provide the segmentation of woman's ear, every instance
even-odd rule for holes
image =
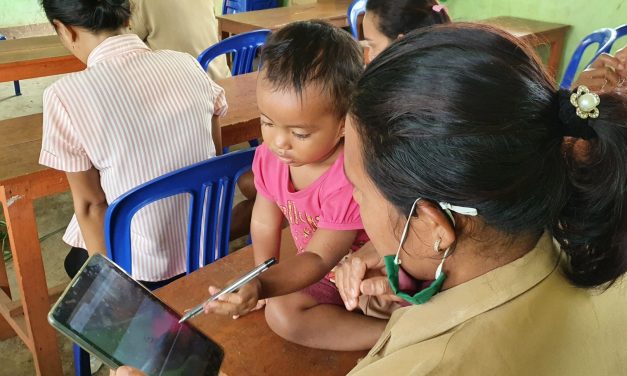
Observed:
[[[62,40],[66,43],[66,47],[70,47],[75,42],[77,38],[77,34],[73,27],[64,24],[55,18],[52,23],[57,33]]]
[[[424,225],[426,225],[433,237],[434,244],[439,238],[440,240],[439,250],[444,250],[452,246],[456,240],[456,233],[450,219],[440,207],[436,204],[426,200],[421,200],[417,208],[418,218],[422,220]]]

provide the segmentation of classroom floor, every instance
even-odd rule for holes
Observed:
[[[63,267],[63,260],[69,248],[62,240],[62,235],[73,213],[71,197],[69,192],[36,201],[35,207],[43,257],[48,285],[52,286],[69,281]],[[61,76],[54,76],[37,79],[20,81],[23,96],[15,97],[12,83],[0,83],[0,120],[33,114],[42,112],[42,94],[45,88],[57,80]],[[0,376],[6,375],[17,376],[29,376],[35,374],[32,357],[25,345],[16,337],[0,342]],[[58,335],[64,375],[74,375],[71,344],[65,337]],[[7,261],[7,266],[12,292],[15,296],[19,295],[15,281],[15,276],[11,261]],[[244,239],[233,241],[230,249],[238,249],[245,245]],[[109,375],[105,366],[96,374],[102,376]],[[239,202],[242,196],[237,192],[235,201]],[[1,210],[0,219],[4,219]]]

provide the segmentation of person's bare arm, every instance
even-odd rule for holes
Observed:
[[[320,280],[347,254],[357,235],[357,230],[342,231],[323,229],[317,229],[305,251],[273,267],[256,279],[241,288],[237,293],[227,294],[219,301],[211,302],[205,306],[205,312],[211,312],[226,315],[242,315],[251,311],[256,305],[259,299],[281,296],[298,291]],[[209,292],[214,293],[219,289],[212,285]]]
[[[211,132],[212,136],[212,139],[214,143],[216,152],[216,155],[222,155],[223,153],[223,149],[221,131],[220,120],[219,116],[215,115],[214,115],[212,119],[212,128]]]
[[[283,214],[277,205],[258,193],[253,208],[251,224],[251,233],[253,244],[255,265],[259,264],[274,256],[278,259],[280,255],[281,233]]]
[[[93,167],[87,171],[66,173],[72,194],[75,212],[81,232],[85,241],[87,249],[90,255],[96,253],[106,253],[104,237],[104,219],[108,204],[100,183],[100,172]]]

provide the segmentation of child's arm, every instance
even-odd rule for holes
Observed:
[[[236,293],[225,295],[221,301],[214,301],[205,306],[205,312],[210,312],[227,315],[242,315],[251,311],[256,305],[259,299],[267,298],[284,295],[298,291],[322,279],[347,253],[354,241],[357,234],[356,230],[345,231],[318,229],[308,244],[306,251],[286,260],[271,268],[255,280],[244,286]],[[219,290],[212,286],[209,292],[214,293]]]
[[[283,219],[283,214],[276,204],[266,198],[262,194],[257,194],[253,209],[251,223],[251,234],[254,246],[253,250],[255,266],[263,262],[272,257],[279,258],[281,238],[281,230]]]

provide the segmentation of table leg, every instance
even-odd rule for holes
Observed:
[[[8,279],[4,257],[0,257],[0,290],[7,294],[10,299],[11,296],[11,291],[10,291]],[[4,340],[12,337],[16,335],[15,331],[9,325],[2,315],[0,315],[0,340]]]
[[[55,331],[47,322],[47,313],[50,308],[48,293],[33,204],[30,194],[30,183],[24,183],[0,187],[0,199],[3,205],[13,257],[16,276],[22,300],[28,335],[30,340],[27,344],[33,355],[37,375],[62,375],[62,370],[58,345]]]

